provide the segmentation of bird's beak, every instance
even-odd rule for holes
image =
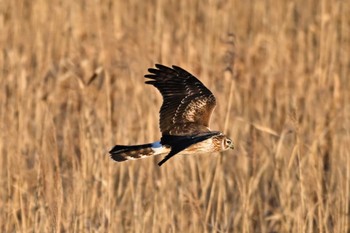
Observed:
[[[235,145],[232,143],[229,148],[233,150]]]

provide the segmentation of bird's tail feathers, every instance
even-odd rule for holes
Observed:
[[[168,152],[169,149],[168,149],[164,146],[158,141],[157,142],[139,145],[133,145],[129,146],[123,145],[115,145],[109,152],[112,159],[118,162],[122,162],[122,161],[139,159],[161,154]]]

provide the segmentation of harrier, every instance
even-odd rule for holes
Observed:
[[[112,159],[119,162],[144,158],[156,155],[167,155],[157,164],[160,166],[176,154],[184,155],[217,152],[223,151],[234,148],[232,140],[219,131],[212,131],[208,128],[211,115],[216,105],[216,100],[213,94],[194,76],[185,70],[177,66],[167,67],[156,63],[156,69],[152,68],[148,69],[150,74],[146,74],[145,78],[151,79],[144,83],[155,86],[160,92],[163,98],[163,103],[160,110],[160,118],[159,123],[162,136],[160,140],[153,143],[126,146],[124,145],[115,145],[109,152]]]

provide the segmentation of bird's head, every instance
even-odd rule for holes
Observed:
[[[225,136],[225,137],[222,142],[222,146],[223,150],[234,149],[234,145],[233,141],[229,138]]]
[[[216,137],[218,140],[218,142],[221,142],[221,150],[225,151],[226,150],[230,149],[234,149],[234,144],[232,140],[225,135],[221,134]]]

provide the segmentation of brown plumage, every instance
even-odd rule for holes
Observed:
[[[146,83],[154,86],[161,92],[163,99],[163,103],[160,110],[160,118],[159,123],[162,134],[161,141],[153,143],[140,145],[126,146],[116,145],[110,152],[111,156],[114,160],[119,162],[131,159],[137,159],[160,154],[167,154],[165,158],[157,164],[161,165],[176,154],[191,154],[221,151],[229,149],[233,149],[233,142],[219,131],[211,131],[209,128],[210,117],[216,105],[216,100],[213,94],[198,79],[188,72],[177,66],[167,67],[163,65],[156,64],[157,69],[151,68],[147,71],[151,73],[144,76],[149,79]]]
[[[196,77],[179,67],[173,65],[173,69],[159,64],[156,64],[157,69],[151,68],[147,70],[152,74],[145,75],[146,78],[153,79],[145,82],[156,87],[162,95],[163,99],[163,103],[160,110],[160,129],[162,134],[179,135],[188,135],[186,134],[208,131],[211,114],[216,105],[216,100],[214,96]],[[180,129],[185,129],[187,132],[182,133]],[[195,132],[188,132],[192,127]]]

